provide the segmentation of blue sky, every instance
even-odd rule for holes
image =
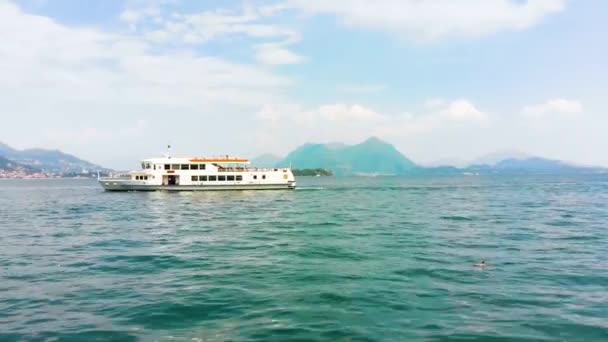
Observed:
[[[268,152],[283,155],[304,142],[359,142],[373,135],[392,143],[413,160],[426,164],[438,160],[469,160],[494,151],[513,150],[586,164],[608,165],[608,139],[604,137],[608,124],[605,95],[608,88],[607,2],[599,0],[460,0],[380,0],[176,1],[150,1],[0,0],[0,73],[0,107],[4,124],[0,126],[0,141],[22,148],[37,146],[60,149],[110,167],[129,168],[139,159],[156,155],[170,142],[177,154],[190,155],[238,154],[251,157]]]

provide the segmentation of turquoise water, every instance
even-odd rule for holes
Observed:
[[[608,341],[608,176],[524,178],[500,177],[376,178],[298,178],[300,188],[295,191],[187,193],[105,193],[91,180],[0,181],[0,340],[291,341],[409,341],[413,340],[546,341]],[[489,263],[485,270],[471,266],[483,258]]]

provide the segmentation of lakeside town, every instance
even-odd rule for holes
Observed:
[[[68,178],[95,178],[98,176],[96,174],[88,172],[74,173],[73,172],[67,173],[58,173],[37,171],[17,170],[8,170],[0,169],[0,179],[45,179]]]
[[[69,154],[56,150],[36,148],[21,150],[16,149],[4,143],[0,142],[0,179],[38,179],[61,178],[96,178],[98,171],[102,176],[108,174],[111,170],[84,160]]]
[[[4,170],[0,169],[0,179],[40,179],[55,178],[59,178],[59,176],[53,174],[42,172],[28,172],[24,170]]]

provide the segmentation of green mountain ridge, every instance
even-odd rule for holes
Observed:
[[[373,136],[360,144],[348,145],[337,143],[324,144],[310,143],[302,145],[273,165],[283,167],[290,165],[295,169],[326,169],[339,176],[350,175],[472,175],[495,174],[563,174],[586,173],[604,173],[608,172],[607,168],[581,166],[557,160],[531,156],[521,153],[512,153],[498,152],[477,160],[485,163],[463,167],[445,166],[431,166],[427,167],[418,165],[406,157],[392,145]]]
[[[304,144],[289,154],[276,165],[290,165],[294,168],[301,169],[311,169],[322,168],[331,170],[337,175],[376,174],[403,174],[418,168],[418,166],[402,154],[393,146],[377,138],[373,137],[357,145],[327,144]]]
[[[22,166],[29,170],[39,170],[47,172],[63,174],[68,173],[80,173],[84,168],[90,172],[106,172],[110,170],[103,167],[55,149],[55,150],[36,148],[21,150],[15,149],[6,144],[0,142],[0,156],[11,162]],[[4,167],[0,164],[1,169],[9,169]]]

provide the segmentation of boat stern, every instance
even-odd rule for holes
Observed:
[[[126,179],[104,178],[99,178],[98,181],[102,188],[106,191],[125,191],[134,190],[134,185],[131,181]]]

